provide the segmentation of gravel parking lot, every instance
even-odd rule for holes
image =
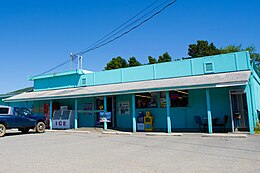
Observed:
[[[19,172],[23,173],[38,172],[42,172],[46,173],[51,172],[80,172],[84,173],[89,172],[132,172],[199,172],[229,172],[243,173],[248,172],[259,172],[260,168],[260,136],[253,135],[246,138],[215,138],[203,137],[199,134],[185,134],[181,137],[167,136],[145,136],[144,134],[124,135],[105,135],[97,132],[88,134],[82,133],[48,132],[41,134],[30,133],[25,135],[12,131],[6,136],[0,139],[0,173],[10,172],[14,173]]]

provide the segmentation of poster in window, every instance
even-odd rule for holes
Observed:
[[[130,106],[129,102],[119,102],[119,114],[130,114],[129,110],[129,106]]]

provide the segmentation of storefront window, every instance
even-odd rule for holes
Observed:
[[[176,90],[174,91],[170,91],[169,94],[170,99],[171,103],[171,107],[187,107],[188,105],[188,90]]]
[[[142,93],[140,94],[136,94],[136,106],[137,110],[139,108],[156,108],[158,107],[157,98],[157,93]]]

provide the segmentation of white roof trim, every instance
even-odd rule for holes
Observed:
[[[50,90],[34,92],[23,93],[3,100],[9,102],[21,101],[38,100],[60,99],[71,98],[76,98],[97,96],[114,95],[124,94],[137,93],[152,91],[163,91],[177,89],[194,89],[201,88],[224,87],[242,85],[246,85],[251,74],[251,71],[241,71],[237,72],[233,72],[213,74],[202,75],[196,76],[192,76],[173,78],[154,80],[142,81],[125,83],[109,84],[105,85],[91,86],[75,88],[62,89],[56,90]]]

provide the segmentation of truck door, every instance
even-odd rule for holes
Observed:
[[[31,117],[32,114],[31,111],[25,108],[20,108],[20,111],[18,108],[14,110],[19,110],[18,111],[19,112],[17,115],[17,111],[14,111],[16,112],[15,115],[16,115],[15,118],[15,126],[18,127],[32,127],[34,126],[36,121],[33,119]]]

